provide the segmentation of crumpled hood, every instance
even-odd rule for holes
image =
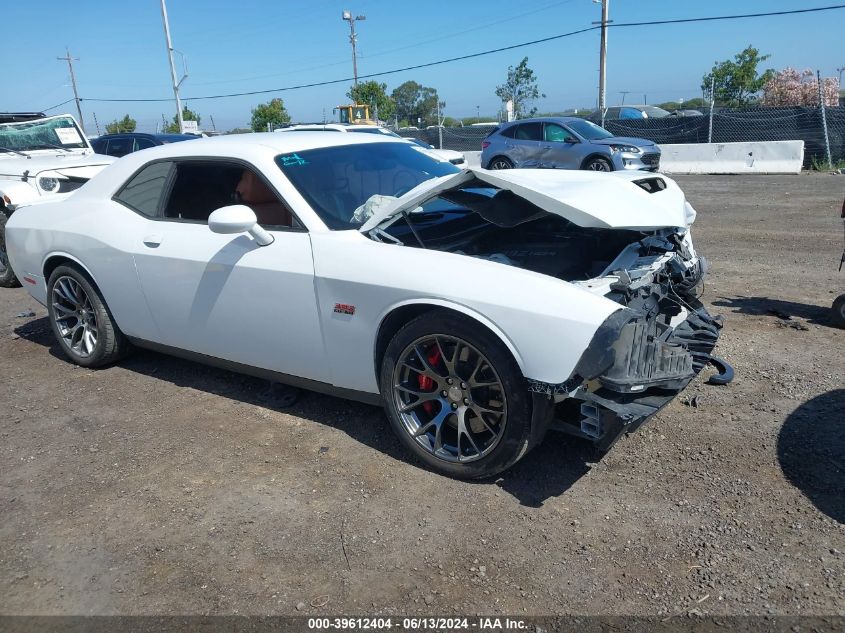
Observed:
[[[425,181],[402,196],[377,207],[359,230],[365,232],[389,221],[404,211],[410,211],[444,191],[461,187],[475,178],[499,189],[509,190],[547,212],[556,214],[584,228],[607,228],[641,230],[654,230],[686,227],[694,221],[695,213],[676,183],[663,175],[625,172],[604,173],[545,169],[520,169],[491,171],[468,166],[457,173]],[[650,194],[632,181],[659,178],[665,183],[665,188]]]
[[[62,174],[65,169],[74,170],[66,174],[85,178],[91,178],[105,166],[117,160],[115,157],[91,153],[73,153],[57,151],[45,153],[33,153],[32,158],[28,158],[6,153],[0,153],[0,175],[9,176],[20,176],[27,170],[32,177],[44,170],[58,171]],[[79,168],[95,167],[95,170],[79,169]]]

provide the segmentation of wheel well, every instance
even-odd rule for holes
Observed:
[[[68,265],[75,268],[88,278],[90,282],[96,286],[96,284],[88,271],[76,261],[67,256],[55,255],[48,258],[44,264],[43,269],[45,284],[48,282],[49,278],[55,269],[62,265]]]
[[[593,153],[585,158],[579,167],[583,169],[585,165],[595,158],[600,158],[611,164],[613,167],[613,162],[608,156],[598,153]]]
[[[389,313],[382,321],[376,339],[374,359],[374,366],[376,378],[378,380],[384,355],[390,342],[397,332],[406,324],[425,313],[435,311],[450,312],[460,317],[472,320],[479,328],[483,328],[501,340],[501,336],[482,322],[460,311],[439,305],[425,304],[410,304],[398,308]],[[517,359],[515,358],[516,365],[521,368]]]
[[[513,165],[514,161],[505,155],[501,154],[497,154],[490,159],[487,164],[488,166],[492,164],[495,160],[500,158],[506,160]]]

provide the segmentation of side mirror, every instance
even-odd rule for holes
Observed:
[[[259,246],[265,246],[270,244],[274,241],[273,237],[257,224],[257,218],[254,212],[247,205],[230,205],[216,210],[210,214],[208,221],[209,230],[219,234],[228,234],[249,233]]]
[[[567,137],[564,141],[565,143],[576,144],[580,143],[580,141],[577,137],[571,136],[573,137]]]

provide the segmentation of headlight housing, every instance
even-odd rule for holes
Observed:
[[[634,146],[628,145],[611,145],[610,147],[613,152],[633,153],[637,154],[643,151],[639,148]]]
[[[58,191],[60,184],[58,178],[50,176],[40,176],[38,179],[38,187],[43,191],[49,193],[53,193]]]
[[[86,179],[68,177],[54,171],[45,171],[38,175],[35,180],[40,193],[45,194],[67,193],[75,190],[81,187],[86,181]]]

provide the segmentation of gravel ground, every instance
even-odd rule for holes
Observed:
[[[464,483],[429,473],[407,460],[380,409],[308,393],[291,409],[274,408],[274,389],[264,382],[144,351],[106,370],[91,371],[70,365],[58,352],[43,310],[20,289],[0,291],[0,613],[8,614],[637,614],[845,614],[845,333],[827,325],[827,310],[836,294],[845,291],[845,275],[836,270],[842,246],[842,225],[837,215],[845,187],[842,176],[679,177],[698,213],[697,247],[713,264],[703,301],[726,319],[718,352],[733,364],[738,375],[729,387],[706,386],[702,377],[637,433],[623,439],[601,460],[584,443],[556,434],[496,482]]]

